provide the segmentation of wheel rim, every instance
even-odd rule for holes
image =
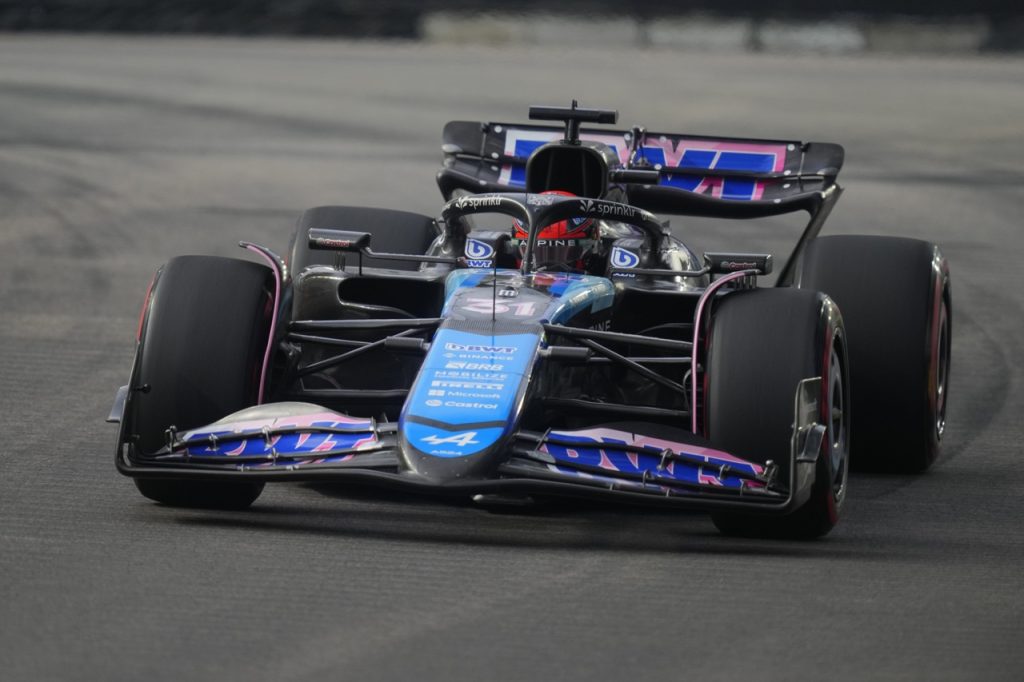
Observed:
[[[937,440],[942,438],[945,429],[946,415],[946,403],[949,373],[950,357],[950,327],[947,306],[944,297],[940,305],[935,368],[933,377],[935,389],[935,434]]]
[[[848,418],[843,367],[834,343],[829,362],[827,403],[829,449],[832,477],[832,489],[835,500],[840,502],[845,495],[848,465]]]

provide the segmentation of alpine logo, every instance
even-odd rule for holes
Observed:
[[[637,267],[640,261],[639,256],[631,251],[615,245],[613,248],[610,260],[612,267],[619,268],[625,268],[629,269]]]
[[[454,434],[440,439],[435,433],[421,439],[421,441],[432,445],[453,444],[463,447],[478,444],[481,442],[473,439],[477,437],[477,432],[473,431]]]
[[[490,259],[494,256],[495,251],[493,247],[486,242],[479,240],[470,238],[466,240],[465,251],[466,258],[477,260]]]

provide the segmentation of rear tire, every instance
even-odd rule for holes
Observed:
[[[136,387],[128,413],[128,435],[143,458],[164,446],[166,429],[173,425],[179,432],[214,422],[224,416],[257,403],[260,374],[268,336],[272,303],[268,288],[271,272],[264,266],[241,260],[203,256],[185,256],[171,259],[158,274],[145,313],[137,359],[131,386]],[[263,483],[136,478],[136,486],[145,497],[170,506],[239,509],[249,507],[262,491]]]
[[[713,512],[712,521],[726,535],[812,539],[826,534],[837,523],[846,494],[849,422],[847,368],[843,321],[834,303],[821,293],[786,289],[761,289],[729,294],[720,303],[712,318],[707,358],[706,433],[714,446],[759,464],[772,460],[779,465],[779,480],[789,481],[795,394],[800,380],[819,376],[822,381],[819,422],[826,425],[828,433],[819,456],[811,496],[799,509],[780,517],[731,512]]]
[[[372,233],[371,249],[382,253],[425,254],[437,235],[433,219],[427,216],[410,212],[379,208],[336,206],[322,206],[305,210],[300,217],[289,250],[289,267],[293,276],[312,265],[332,265],[336,259],[335,252],[310,249],[308,245],[308,232],[310,228],[346,230]],[[380,267],[398,270],[415,270],[419,268],[419,262],[374,259],[364,258],[364,265],[370,267]]]
[[[801,265],[798,287],[824,292],[838,304],[848,328],[853,410],[858,418],[850,440],[853,448],[852,464],[859,469],[875,471],[918,472],[926,470],[938,456],[944,429],[949,380],[952,321],[949,268],[939,249],[931,243],[905,238],[843,235],[820,238],[810,242]]]

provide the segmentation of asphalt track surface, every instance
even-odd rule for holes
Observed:
[[[0,37],[0,680],[422,680],[823,679],[1020,680],[1024,666],[1024,542],[1021,451],[1024,224],[1024,92],[1021,61],[855,58],[459,48],[293,41]],[[433,182],[443,122],[453,118],[522,119],[530,103],[565,103],[573,95],[588,105],[619,108],[623,123],[698,133],[838,141],[847,148],[845,194],[825,231],[898,234],[935,240],[953,267],[955,342],[948,434],[940,461],[923,477],[853,475],[845,519],[825,541],[807,543],[736,540],[719,536],[705,516],[566,508],[539,515],[497,515],[481,509],[295,485],[269,486],[251,512],[178,511],[147,502],[113,468],[114,427],[103,423],[116,388],[127,380],[139,304],[155,267],[181,252],[245,256],[234,244],[243,237],[283,249],[299,209],[323,203],[351,203],[435,212],[441,204]],[[698,247],[758,245],[783,255],[795,232],[790,222],[710,228],[704,223],[677,226]]]

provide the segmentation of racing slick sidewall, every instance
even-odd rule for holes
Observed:
[[[846,493],[850,413],[845,328],[837,305],[823,293],[790,289],[760,289],[727,294],[715,309],[707,343],[705,413],[706,434],[714,446],[748,460],[765,463],[770,459],[779,465],[779,481],[788,482],[790,474],[795,398],[799,382],[810,377],[821,379],[818,422],[826,426],[827,434],[818,458],[811,495],[807,502],[787,516],[757,518],[742,514],[715,514],[718,527],[741,534],[774,535],[809,538],[827,533],[838,520]]]

